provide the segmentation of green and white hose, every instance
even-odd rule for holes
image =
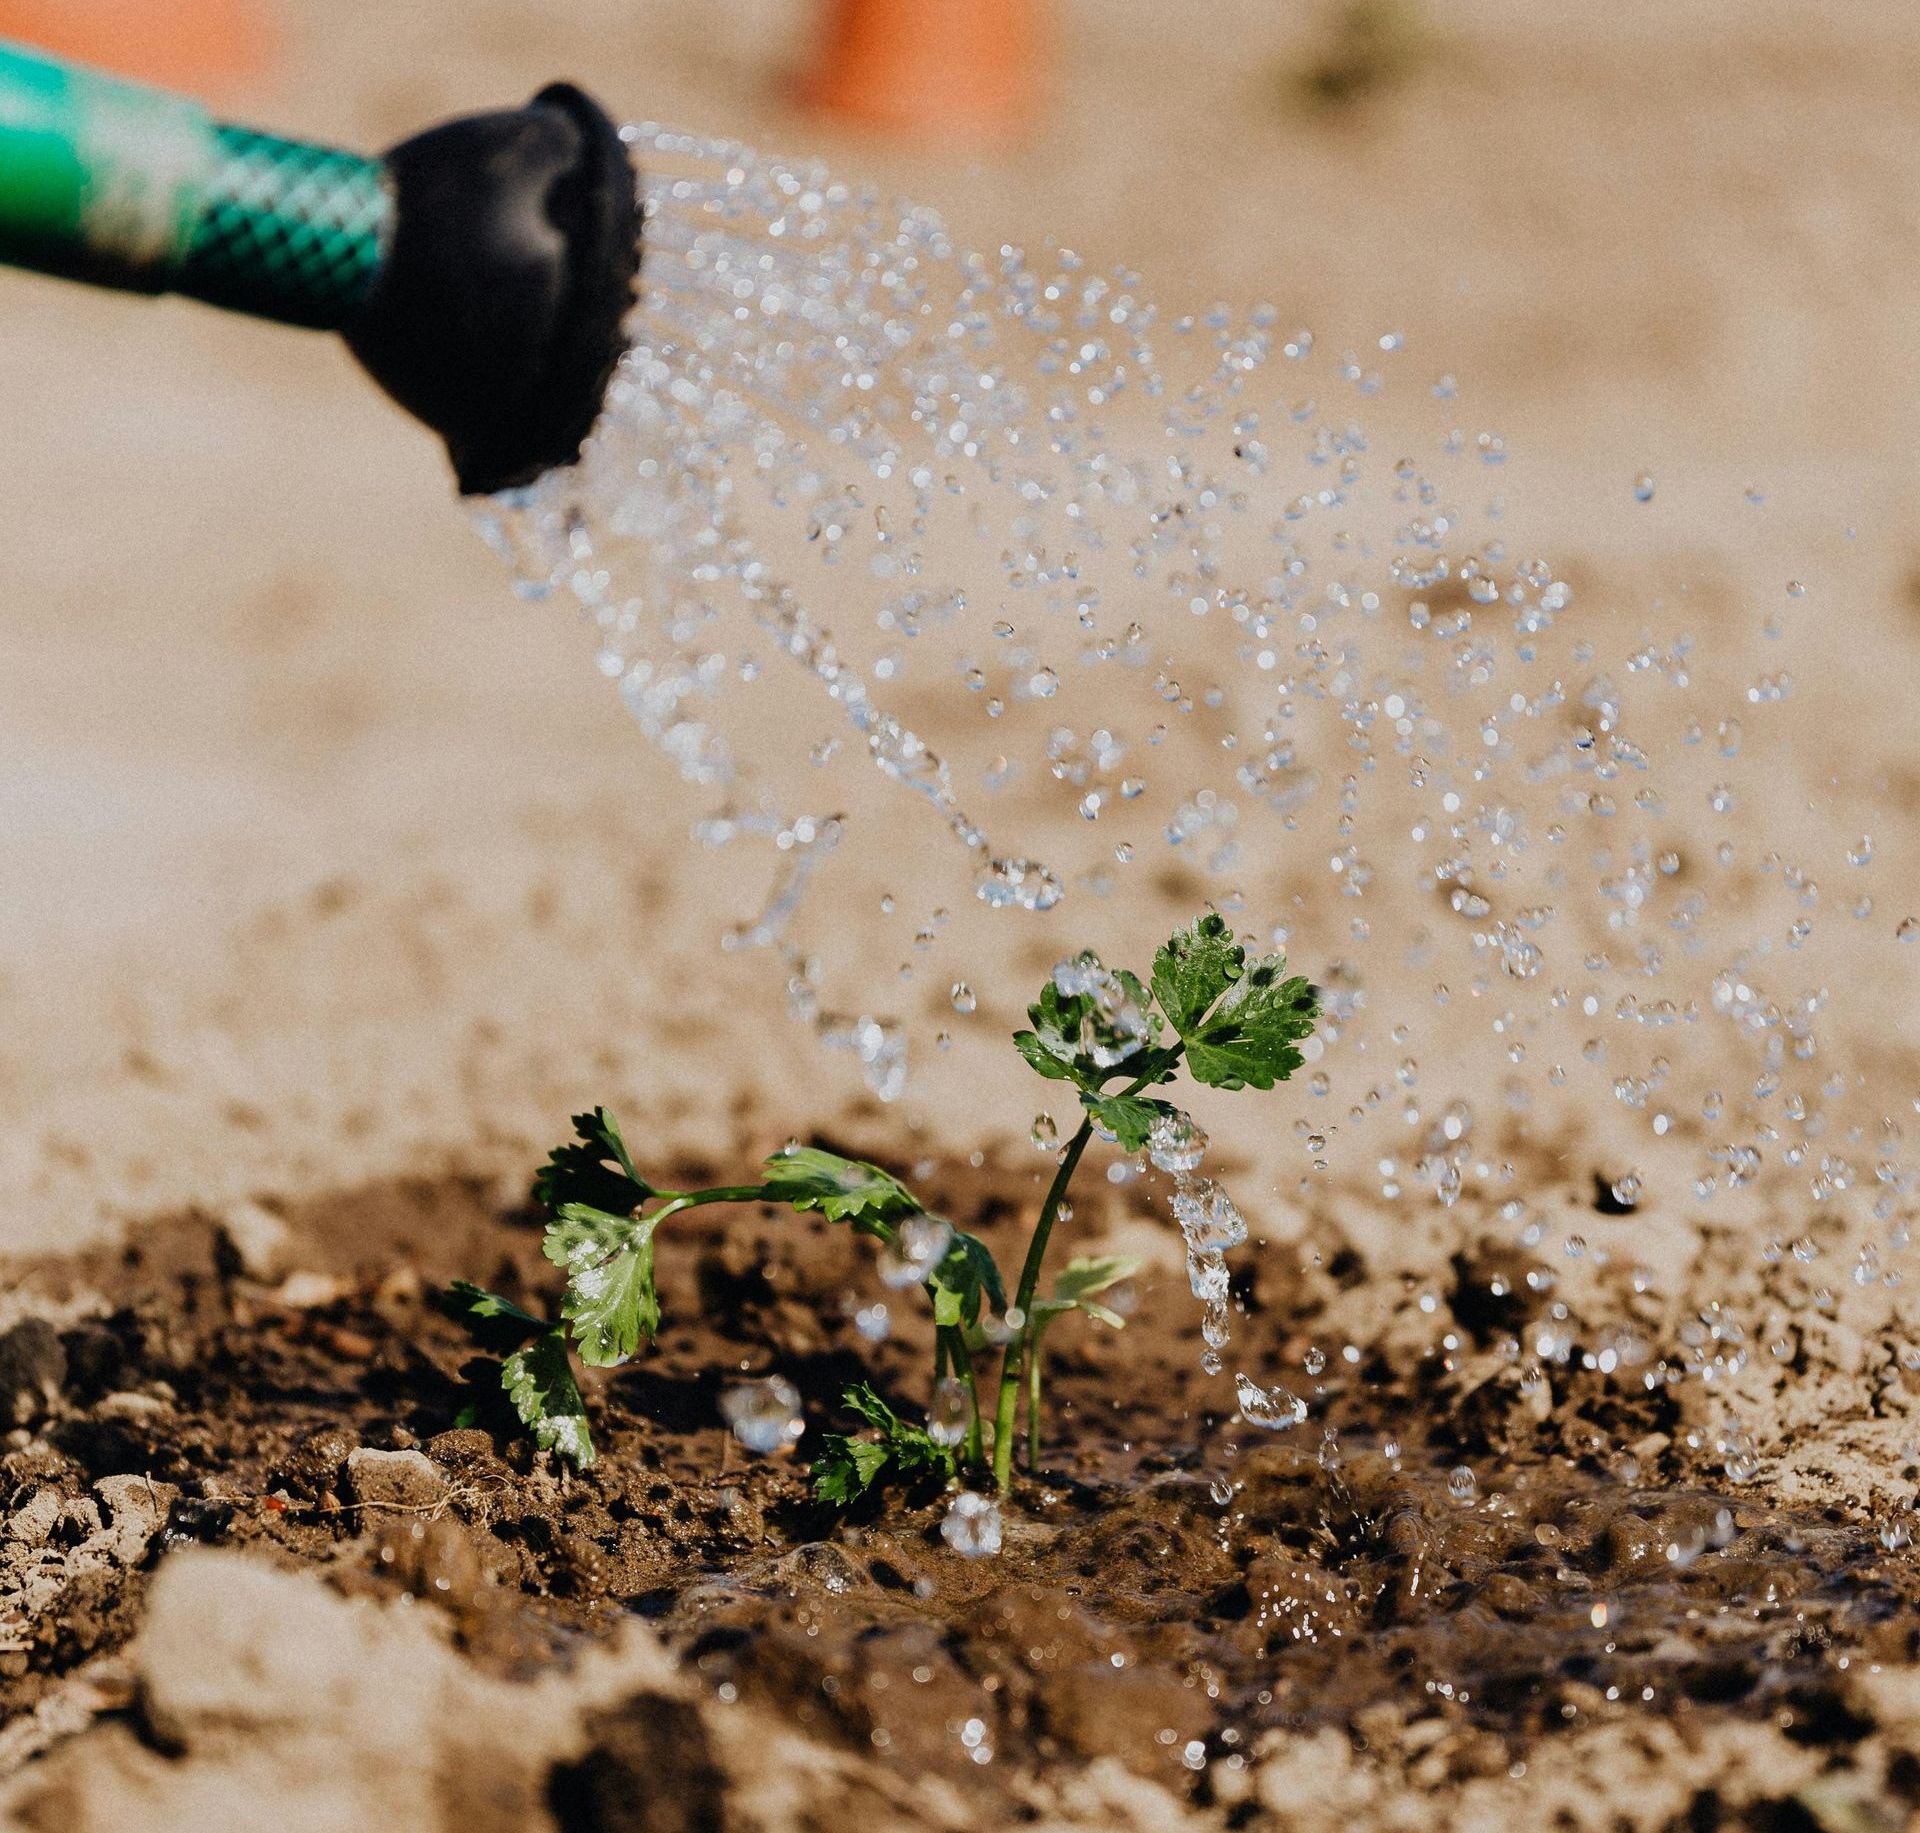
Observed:
[[[460,118],[420,133],[377,159],[216,121],[199,105],[0,43],[0,263],[140,294],[176,293],[282,324],[339,332],[383,389],[444,437],[463,491],[488,493],[522,483],[578,456],[621,350],[638,271],[640,215],[636,174],[617,129],[593,100],[569,84],[550,85],[523,107]]]
[[[0,260],[54,274],[147,293],[176,292],[247,314],[318,329],[339,330],[374,288],[392,229],[395,202],[382,160],[295,141],[214,120],[200,105],[0,44]]]

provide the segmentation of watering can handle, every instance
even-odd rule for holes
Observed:
[[[380,273],[394,218],[392,187],[383,161],[256,132],[214,120],[199,104],[0,44],[0,262],[140,293],[176,292],[256,316],[319,329],[340,329],[370,293]]]

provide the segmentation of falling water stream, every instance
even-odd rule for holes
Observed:
[[[1133,274],[1096,272],[1062,249],[967,251],[929,210],[893,204],[816,167],[648,125],[628,132],[645,179],[643,298],[605,416],[580,463],[485,511],[526,592],[575,602],[593,628],[600,668],[685,782],[691,840],[738,854],[743,915],[718,942],[771,957],[793,1014],[892,1101],[939,1082],[942,1049],[1016,945],[980,926],[1027,926],[1063,964],[1117,928],[1214,906],[1258,949],[1281,948],[1324,989],[1322,1030],[1287,1100],[1303,1190],[1338,1169],[1390,1206],[1450,1205],[1473,1190],[1531,1247],[1567,1222],[1537,1209],[1515,1160],[1577,1118],[1616,1214],[1655,1200],[1709,1217],[1771,1204],[1816,1307],[1839,1240],[1857,1285],[1895,1280],[1911,1188],[1891,1072],[1849,1054],[1850,1028],[1877,978],[1911,973],[1920,896],[1877,867],[1875,841],[1789,804],[1770,722],[1796,689],[1784,642],[1821,609],[1795,579],[1741,625],[1692,630],[1686,596],[1582,582],[1528,547],[1504,443],[1393,330],[1332,352],[1267,308],[1168,313]],[[1225,1188],[1199,1173],[1207,1138],[1185,1115],[1156,1133],[1144,1160],[1170,1180],[1211,1363],[1227,1343],[1227,1255],[1248,1232]],[[864,859],[881,864],[924,965],[892,982],[831,950],[839,899]],[[1623,1328],[1603,1351],[1659,1380],[1725,1375],[1770,1326],[1724,1315],[1664,1355]],[[1304,1402],[1239,1376],[1242,1417],[1275,1429],[1305,1418]],[[1659,513],[1651,477],[1610,485],[1626,517]],[[1547,1326],[1525,1355],[1564,1360],[1573,1334]],[[869,773],[908,794],[879,808]],[[1390,402],[1391,444],[1367,429]]]

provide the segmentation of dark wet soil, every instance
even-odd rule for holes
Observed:
[[[33,1325],[0,1339],[0,1398],[17,1421],[0,1464],[0,1712],[29,1709],[55,1678],[135,1631],[148,1574],[172,1545],[209,1540],[324,1569],[347,1591],[409,1594],[442,1611],[474,1659],[505,1674],[535,1673],[639,1611],[713,1690],[769,1703],[816,1734],[986,1786],[1065,1761],[1110,1755],[1203,1803],[1265,1730],[1334,1725],[1364,1749],[1419,1735],[1455,1776],[1504,1773],[1541,1740],[1601,1717],[1765,1717],[1811,1745],[1844,1746],[1865,1734],[1837,1680],[1848,1662],[1920,1658],[1920,1581],[1911,1555],[1861,1521],[1773,1508],[1720,1477],[1717,1454],[1681,1425],[1671,1390],[1635,1368],[1522,1377],[1517,1338],[1532,1322],[1524,1262],[1462,1257],[1419,1350],[1400,1357],[1329,1341],[1317,1376],[1301,1365],[1329,1296],[1368,1275],[1351,1253],[1266,1255],[1241,1273],[1233,1361],[1310,1398],[1309,1423],[1272,1436],[1234,1418],[1231,1382],[1200,1373],[1196,1309],[1177,1274],[1147,1277],[1129,1329],[1055,1329],[1053,1441],[1043,1471],[1021,1477],[998,1559],[961,1559],[940,1540],[941,1498],[892,1498],[838,1521],[811,1501],[803,1465],[848,1381],[866,1377],[908,1411],[925,1395],[929,1338],[899,1293],[889,1340],[867,1341],[850,1314],[884,1295],[847,1230],[770,1211],[700,1212],[659,1253],[666,1328],[650,1354],[586,1386],[601,1460],[580,1475],[533,1451],[480,1384],[472,1348],[432,1302],[442,1281],[468,1275],[545,1306],[556,1288],[531,1213],[501,1213],[478,1185],[383,1185],[289,1213],[272,1267],[202,1217],[143,1233],[139,1247],[16,1274]],[[741,1372],[785,1374],[804,1396],[809,1430],[798,1457],[752,1457],[720,1425],[718,1389]],[[993,1167],[942,1166],[920,1182],[1011,1262],[1019,1227],[997,1195],[1011,1180]],[[423,1453],[398,1465],[353,1456],[362,1448]]]

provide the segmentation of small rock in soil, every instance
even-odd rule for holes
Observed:
[[[36,1549],[47,1544],[64,1511],[64,1498],[56,1488],[42,1484],[23,1496],[7,1518],[4,1529],[5,1539]]]
[[[363,1507],[416,1511],[433,1509],[447,1500],[448,1486],[444,1473],[418,1450],[384,1451],[363,1447],[353,1450],[346,1459],[347,1481],[353,1500]]]
[[[224,1244],[238,1269],[252,1279],[267,1283],[281,1279],[289,1272],[295,1243],[292,1231],[282,1218],[254,1202],[243,1202],[230,1207],[221,1217],[220,1225]]]
[[[24,1425],[44,1415],[60,1396],[67,1377],[67,1356],[57,1331],[44,1319],[28,1317],[0,1336],[0,1414],[9,1424]]]
[[[122,1475],[103,1478],[93,1486],[107,1516],[106,1531],[112,1536],[105,1549],[119,1563],[135,1565],[143,1558],[154,1535],[161,1530],[179,1493],[176,1486],[137,1475]]]
[[[347,1289],[343,1282],[331,1275],[309,1270],[298,1270],[288,1274],[276,1290],[275,1296],[279,1303],[295,1310],[319,1309],[332,1304],[345,1295]]]

